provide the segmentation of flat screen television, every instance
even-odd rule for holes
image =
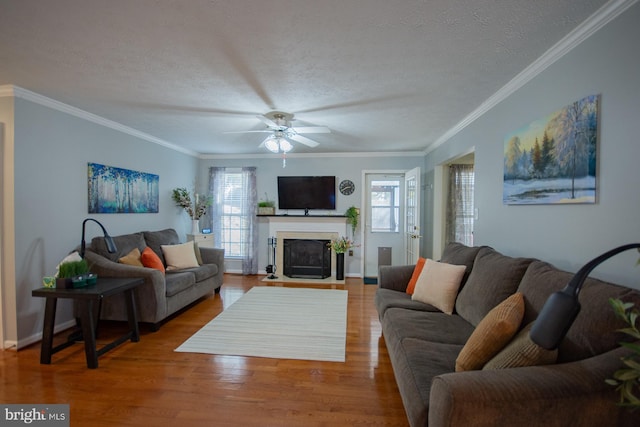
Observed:
[[[278,207],[282,210],[292,209],[317,210],[335,210],[336,192],[335,176],[278,176]]]

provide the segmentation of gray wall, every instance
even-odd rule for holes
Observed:
[[[640,241],[638,214],[640,210],[640,192],[637,187],[640,181],[638,123],[640,115],[640,53],[637,43],[640,38],[640,3],[636,5],[607,25],[516,92],[455,136],[447,143],[428,155],[426,159],[427,173],[446,160],[475,146],[476,184],[475,201],[480,213],[475,226],[475,243],[489,245],[506,254],[538,257],[566,270],[575,271],[593,257],[622,244]],[[601,94],[600,135],[598,157],[598,200],[595,205],[529,206],[506,206],[502,204],[503,140],[506,134],[590,94]],[[611,259],[596,269],[592,275],[640,289],[640,270],[634,266],[639,256],[637,252],[629,251]]]
[[[88,217],[87,198],[87,163],[92,162],[151,173],[159,175],[160,193],[159,214],[95,214],[90,216],[102,222],[111,236],[142,230],[151,230],[175,227],[183,239],[190,228],[189,217],[176,207],[170,197],[171,189],[179,186],[192,187],[197,166],[196,158],[53,109],[19,98],[15,99],[15,222],[16,291],[18,328],[18,339],[30,339],[41,331],[44,306],[43,299],[31,297],[31,290],[41,286],[42,276],[53,275],[58,262],[80,243],[83,219]],[[59,303],[57,324],[71,320],[70,303]],[[87,225],[87,240],[102,233],[99,227],[90,221]]]
[[[362,172],[374,170],[400,170],[404,171],[423,166],[423,159],[421,155],[393,156],[374,155],[370,156],[360,155],[320,156],[288,156],[286,168],[282,168],[282,161],[280,157],[267,154],[255,158],[233,159],[216,158],[200,160],[198,180],[203,191],[208,188],[209,174],[209,168],[213,166],[236,168],[246,166],[255,166],[257,170],[258,199],[265,199],[265,192],[270,199],[277,201],[277,176],[286,176],[333,175],[338,183],[342,180],[348,179],[354,182],[356,189],[351,195],[345,196],[337,192],[336,211],[327,211],[326,214],[343,214],[351,206],[362,207]],[[259,270],[263,272],[268,260],[268,223],[266,219],[259,218]],[[353,257],[346,257],[345,272],[347,276],[361,276],[360,256],[361,252],[356,248]],[[241,268],[237,262],[227,261],[227,271],[240,271]],[[302,214],[302,212],[288,212],[292,214]]]

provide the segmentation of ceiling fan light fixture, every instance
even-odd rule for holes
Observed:
[[[279,151],[280,146],[277,138],[273,136],[272,136],[265,140],[264,146],[270,151],[274,153],[278,153]]]
[[[291,143],[281,136],[277,136],[273,135],[275,136],[271,136],[265,140],[264,145],[268,150],[276,154],[280,152],[285,153],[291,151],[293,147]]]
[[[280,150],[284,153],[286,153],[292,150],[293,147],[290,142],[285,139],[280,137],[281,138],[277,138],[279,144]]]

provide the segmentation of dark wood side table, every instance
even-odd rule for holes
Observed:
[[[78,303],[78,312],[82,335],[85,347],[87,367],[93,369],[98,368],[98,357],[128,340],[139,342],[139,333],[134,293],[134,289],[144,282],[142,278],[98,278],[97,283],[83,288],[62,289],[56,288],[42,288],[32,291],[32,296],[46,298],[40,364],[50,364],[52,355],[61,350],[68,347],[76,342],[76,335],[72,334],[67,341],[53,348],[53,340],[57,300],[61,298],[72,299]],[[126,334],[122,336],[98,350],[96,346],[96,324],[98,319],[94,317],[93,308],[95,301],[100,302],[104,297],[124,292],[127,307],[129,330]]]

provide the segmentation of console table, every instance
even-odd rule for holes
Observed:
[[[78,305],[78,312],[81,329],[81,337],[84,341],[87,367],[93,369],[98,368],[98,357],[128,340],[139,342],[139,332],[135,302],[134,289],[144,282],[142,278],[98,278],[97,283],[86,287],[66,289],[58,288],[42,288],[32,291],[32,296],[46,298],[40,364],[51,364],[51,355],[75,343],[80,337],[76,334],[71,334],[65,342],[53,348],[53,342],[55,319],[58,298],[73,299]],[[120,337],[98,350],[96,348],[96,324],[99,319],[94,317],[93,308],[95,302],[99,302],[106,296],[114,295],[119,293],[124,293],[127,307],[129,330],[126,334]]]

